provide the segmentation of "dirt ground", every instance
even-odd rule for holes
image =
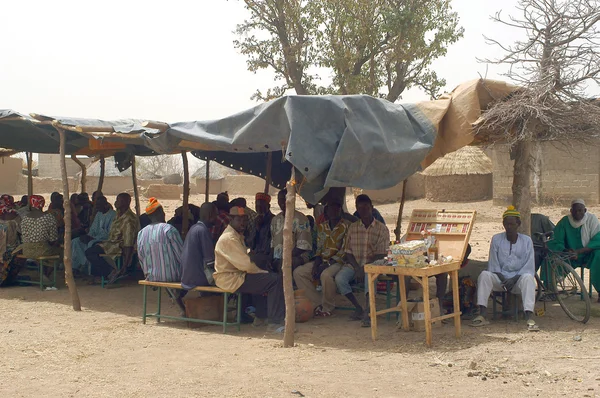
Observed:
[[[113,290],[79,284],[78,288],[84,310],[79,313],[72,310],[68,291],[62,282],[58,291],[41,291],[33,287],[15,287],[0,289],[0,359],[0,397],[127,397],[194,396],[259,397],[469,396],[559,396],[592,397],[600,395],[600,307],[594,294],[591,320],[585,325],[572,322],[555,303],[546,303],[546,314],[536,319],[542,331],[536,333],[527,332],[523,321],[497,320],[487,327],[473,330],[463,321],[463,336],[455,339],[453,324],[447,324],[433,331],[433,349],[424,345],[424,333],[398,331],[394,321],[380,320],[379,340],[373,343],[369,330],[347,320],[348,312],[339,311],[334,318],[314,320],[298,325],[295,348],[281,348],[281,337],[247,325],[226,335],[216,325],[190,330],[181,322],[141,323],[142,289],[132,280]],[[472,258],[486,260],[490,236],[501,230],[500,217],[503,209],[492,205],[491,201],[470,203],[433,203],[422,200],[407,202],[404,227],[413,208],[476,209],[478,214],[471,241],[473,248]],[[397,205],[378,206],[391,228],[397,213]],[[556,222],[565,211],[559,208],[534,209],[548,215]],[[165,299],[162,311],[176,314],[175,306]],[[156,305],[156,294],[149,294],[149,309]],[[168,215],[179,203],[166,201]],[[192,199],[192,203],[202,203],[199,196]],[[600,214],[600,208],[590,208],[593,213]]]

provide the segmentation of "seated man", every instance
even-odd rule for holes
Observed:
[[[184,289],[190,290],[198,286],[214,286],[215,284],[213,276],[215,259],[214,246],[210,229],[214,223],[217,215],[217,209],[213,204],[206,202],[200,208],[200,220],[190,228],[184,243],[181,257],[182,269],[181,284]]]
[[[493,235],[490,247],[488,269],[480,274],[477,284],[477,303],[480,309],[480,314],[473,319],[471,326],[477,327],[489,324],[486,319],[488,301],[492,291],[506,291],[521,295],[526,319],[529,331],[539,330],[532,317],[535,303],[535,292],[536,288],[534,254],[532,241],[530,237],[517,232],[521,222],[520,213],[511,205],[503,214],[503,225],[506,232]]]
[[[573,267],[585,267],[590,269],[590,279],[597,292],[600,292],[600,222],[596,216],[588,212],[584,200],[578,199],[573,201],[571,205],[570,214],[562,218],[558,223],[554,231],[554,239],[548,242],[548,246],[550,250],[563,252],[564,251],[571,253],[571,263]],[[600,294],[598,300],[600,303]]]
[[[85,256],[85,251],[97,243],[108,239],[109,234],[112,223],[116,215],[115,211],[110,209],[107,199],[103,196],[101,196],[96,199],[96,206],[97,212],[93,222],[89,230],[88,234],[72,240],[72,266],[74,271],[81,271],[82,268],[88,264],[87,258]]]
[[[247,206],[247,202],[245,198],[240,197],[233,199],[230,203],[230,207],[242,207],[245,211],[248,216],[248,223],[246,231],[244,232],[245,240],[246,244],[250,247],[250,242],[254,239],[255,227],[255,221],[257,216],[257,212]]]
[[[131,263],[139,229],[139,222],[137,216],[130,210],[131,196],[126,193],[120,193],[117,197],[115,202],[116,216],[112,224],[107,241],[100,242],[87,249],[85,253],[86,257],[91,264],[91,272],[93,276],[100,277],[109,277],[109,283],[112,283],[127,270]],[[112,257],[122,256],[122,267],[119,271],[115,265],[107,262],[103,254],[106,254]]]
[[[141,267],[147,280],[157,282],[181,282],[181,257],[183,242],[179,233],[174,227],[166,223],[165,218],[165,214],[162,206],[155,197],[151,197],[146,208],[146,214],[150,217],[151,224],[139,232],[137,236],[137,244],[138,256]]]
[[[325,317],[331,316],[335,306],[335,298],[337,287],[334,279],[344,264],[344,243],[350,224],[347,220],[342,219],[342,203],[336,198],[330,200],[327,206],[327,221],[317,227],[318,232],[316,257],[313,262],[302,265],[294,270],[294,280],[299,289],[304,289],[307,297],[315,307],[314,316]],[[322,298],[318,292],[312,280],[320,280],[322,287]]]
[[[230,209],[231,222],[217,242],[215,250],[215,271],[213,275],[217,286],[225,291],[252,294],[258,317],[265,313],[268,318],[269,329],[278,333],[282,333],[284,329],[285,311],[282,278],[280,274],[270,273],[257,267],[248,256],[243,234],[249,218],[241,207],[234,207]],[[266,292],[267,300],[266,305],[263,296]]]
[[[218,210],[217,217],[214,224],[211,228],[214,242],[216,243],[221,235],[224,231],[228,225],[230,221],[229,212],[230,205],[229,204],[229,197],[227,192],[222,192],[217,195],[217,199],[214,203]]]
[[[369,311],[369,300],[368,295],[371,288],[366,281],[364,270],[365,265],[385,257],[389,247],[390,236],[389,229],[382,223],[374,218],[371,199],[366,195],[359,195],[356,199],[356,205],[360,220],[350,225],[346,238],[345,253],[346,264],[340,270],[335,277],[335,281],[340,294],[345,295],[356,308],[355,313],[350,316],[351,320],[362,320],[362,326],[370,326]],[[360,283],[364,281],[367,311],[363,311],[362,307],[352,292],[350,282],[355,279]]]
[[[309,221],[305,215],[295,209],[292,227],[292,238],[293,242],[292,257],[292,268],[294,269],[310,261],[310,253],[312,250],[312,239]],[[281,210],[279,214],[272,219],[271,226],[271,243],[273,262],[272,267],[279,272],[282,266],[283,252],[283,230],[286,211],[286,201],[287,189],[282,189],[278,194],[278,204]]]
[[[248,246],[251,249],[250,256],[253,262],[262,269],[267,270],[271,268],[272,259],[271,240],[272,242],[271,227],[271,223],[274,216],[270,210],[270,205],[271,197],[267,194],[261,193],[257,193],[255,198],[256,216],[254,221],[249,220],[249,224],[254,224],[249,227],[251,231],[247,237]]]

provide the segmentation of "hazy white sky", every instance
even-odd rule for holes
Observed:
[[[269,71],[256,74],[247,71],[244,56],[237,53],[233,46],[235,25],[247,15],[241,0],[149,1],[127,0],[98,2],[54,0],[4,2],[0,35],[3,39],[0,60],[0,108],[13,109],[20,112],[107,119],[126,118],[154,119],[169,122],[220,118],[255,105],[249,98],[257,88],[266,89],[273,84],[273,76]],[[517,32],[491,22],[489,16],[501,8],[512,13],[517,0],[453,0],[453,8],[459,13],[461,25],[465,28],[465,38],[449,48],[448,55],[434,64],[436,72],[447,80],[447,90],[486,73],[486,65],[477,62],[476,57],[498,57],[498,50],[485,44],[483,34],[510,42],[518,38]],[[410,102],[429,99],[424,93],[416,90],[404,93],[402,102]],[[486,77],[499,78],[500,67],[490,66]]]

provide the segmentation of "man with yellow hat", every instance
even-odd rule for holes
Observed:
[[[503,224],[505,232],[494,235],[490,245],[488,268],[480,274],[477,284],[477,302],[481,314],[473,319],[471,326],[478,327],[489,324],[486,318],[488,301],[492,291],[505,291],[521,295],[528,329],[535,332],[538,328],[532,316],[535,304],[535,291],[536,287],[535,274],[535,266],[533,242],[529,236],[517,232],[521,222],[520,212],[510,205],[503,215]]]

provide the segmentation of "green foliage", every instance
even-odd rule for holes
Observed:
[[[258,100],[266,100],[284,95],[286,91],[292,89],[298,94],[366,94],[386,98],[392,102],[398,99],[404,90],[416,86],[420,87],[432,96],[437,95],[446,82],[430,69],[432,61],[446,54],[446,47],[463,36],[463,29],[458,26],[458,16],[451,10],[450,0],[243,0],[251,16],[235,29],[239,39],[234,42],[235,47],[248,58],[248,70],[255,72],[261,69],[272,69],[275,73],[275,81],[281,83],[264,93],[257,91],[253,97]],[[331,85],[323,85],[317,71],[330,74]]]

